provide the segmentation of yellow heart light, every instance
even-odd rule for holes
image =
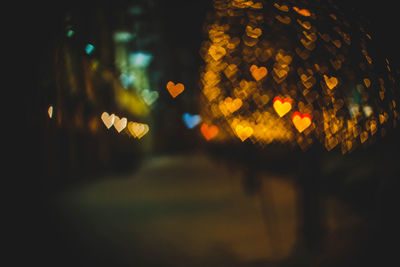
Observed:
[[[114,127],[117,131],[119,134],[127,125],[127,118],[124,118],[126,117],[120,119],[118,116],[115,116],[114,123],[113,122]]]
[[[149,130],[149,126],[146,124],[139,123],[135,122],[129,122],[128,125],[128,129],[132,136],[139,139],[143,137]]]
[[[108,129],[110,129],[110,127],[114,124],[115,116],[114,114],[109,115],[107,112],[103,112],[101,116],[101,118],[103,122]]]
[[[257,67],[256,65],[252,65],[250,68],[250,71],[252,75],[256,81],[260,81],[263,78],[268,74],[268,70],[264,67]]]
[[[217,61],[223,57],[224,55],[225,57],[226,52],[225,48],[221,47],[223,46],[215,45],[211,45],[208,52],[215,61]]]
[[[323,76],[326,83],[326,84],[331,91],[334,87],[336,87],[338,83],[338,79],[337,78],[332,76],[332,77],[329,78],[329,77],[325,75]]]
[[[240,98],[237,98],[233,100],[231,97],[229,97],[224,100],[225,106],[226,106],[230,113],[232,113],[236,111],[241,107],[243,102],[242,101]]]
[[[291,102],[293,102],[289,99],[283,99],[283,100],[279,97],[278,96],[274,98],[273,102],[273,106],[275,110],[280,117],[282,117],[288,113],[291,110],[292,106]]]
[[[252,135],[254,131],[252,127],[248,126],[243,126],[239,124],[239,125],[236,126],[235,129],[237,135],[241,140],[243,142]]]
[[[257,38],[262,34],[262,30],[259,28],[252,28],[251,26],[247,26],[246,29],[246,33],[248,36],[256,39]]]
[[[292,118],[293,123],[296,128],[300,133],[302,132],[310,126],[312,121],[310,115],[305,113],[306,114],[302,114],[296,111],[293,115]]]

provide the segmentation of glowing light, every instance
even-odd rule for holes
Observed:
[[[332,90],[332,89],[336,87],[338,83],[338,79],[335,77],[329,77],[326,75],[323,76],[327,86],[328,86],[328,88]]]
[[[280,142],[298,146],[305,151],[315,140],[321,142],[328,151],[340,145],[342,153],[352,152],[360,143],[376,140],[368,137],[379,133],[383,136],[389,128],[394,127],[400,117],[398,94],[398,75],[389,67],[389,63],[372,65],[375,61],[369,51],[372,46],[369,35],[363,27],[349,27],[350,23],[335,5],[328,3],[318,6],[317,10],[306,9],[309,1],[303,1],[304,7],[272,1],[263,1],[262,5],[255,7],[254,1],[240,0],[213,1],[215,10],[208,16],[204,30],[208,37],[201,45],[200,54],[205,63],[200,70],[200,85],[202,92],[200,99],[202,122],[213,123],[218,130],[216,141],[249,141],[262,146],[276,142]],[[207,140],[207,126],[203,126],[203,134]],[[380,58],[378,62],[383,62],[384,58]]]
[[[145,103],[150,106],[158,99],[159,95],[160,94],[156,91],[152,91],[148,89],[144,89],[141,93],[141,95]]]
[[[268,74],[268,72],[267,68],[263,67],[257,67],[256,65],[252,65],[250,68],[250,71],[252,75],[256,81],[260,81],[263,78]]]
[[[219,131],[217,126],[213,125],[208,126],[210,125],[203,123],[201,127],[201,132],[206,140],[208,141],[212,139],[217,135]]]
[[[90,43],[86,45],[85,50],[86,54],[90,55],[94,50],[96,48],[91,44]]]
[[[200,115],[193,115],[188,113],[184,113],[183,116],[183,120],[185,124],[189,129],[193,129],[196,126],[201,122],[201,118]]]
[[[149,130],[149,126],[146,124],[135,122],[129,122],[128,125],[128,129],[129,131],[135,139],[136,138],[140,139],[145,135],[146,135]]]
[[[283,99],[283,100],[279,97],[278,96],[274,98],[273,102],[273,106],[275,110],[280,117],[282,117],[290,111],[292,107],[291,100],[289,99]]]
[[[72,29],[69,29],[67,32],[67,37],[71,38],[75,33]]]
[[[147,67],[150,63],[153,57],[152,55],[144,52],[137,52],[130,54],[129,59],[132,66],[139,67]]]
[[[226,99],[220,102],[219,107],[220,111],[226,116],[230,114],[230,113],[234,113],[236,111],[241,107],[243,103],[241,99],[240,98],[232,99],[231,97],[227,97]]]
[[[309,10],[305,9],[301,9],[297,7],[294,6],[293,9],[294,10],[299,14],[303,16],[307,17],[311,16],[311,14]]]
[[[237,135],[241,140],[243,142],[252,135],[254,131],[252,127],[248,126],[243,126],[239,124],[235,126],[235,131]]]
[[[212,45],[209,49],[209,53],[215,61],[217,61],[221,59],[226,53],[225,47],[224,49],[223,47],[216,45]]]
[[[128,32],[121,31],[119,32],[115,32],[114,35],[114,41],[119,42],[129,42],[133,37],[133,35],[132,34]]]
[[[293,115],[292,118],[293,123],[298,131],[301,133],[311,125],[311,116],[308,114],[300,114],[300,113],[296,111]]]
[[[50,119],[52,118],[53,114],[53,107],[51,104],[48,109],[48,115]]]
[[[101,116],[101,118],[103,122],[107,128],[107,129],[111,129],[110,128],[114,123],[115,119],[115,115],[113,114],[109,115],[107,112],[103,112]]]
[[[364,106],[363,109],[365,116],[368,117],[373,113],[373,108],[372,110],[371,106]]]
[[[135,77],[132,75],[130,75],[123,73],[120,76],[120,80],[124,88],[127,89],[128,87],[132,85],[135,80]]]
[[[176,97],[184,91],[184,85],[181,83],[176,84],[176,85],[171,81],[170,80],[167,84],[167,89],[172,97],[174,98]]]
[[[126,117],[120,119],[119,117],[115,115],[114,118],[114,124],[113,122],[114,127],[117,131],[119,134],[127,125],[127,118],[124,118]]]

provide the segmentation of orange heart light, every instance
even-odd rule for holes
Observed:
[[[176,84],[176,85],[171,81],[169,81],[166,86],[169,92],[174,99],[176,97],[184,91],[184,85],[181,83]]]
[[[220,60],[224,55],[225,57],[226,51],[224,47],[216,45],[211,45],[208,52],[210,52],[209,53],[215,61],[216,61]]]
[[[101,116],[101,118],[103,122],[108,129],[110,129],[110,127],[114,124],[115,116],[114,114],[109,115],[107,112],[103,112]]]
[[[329,77],[325,75],[323,76],[326,83],[326,84],[331,91],[334,87],[336,87],[338,83],[338,79],[335,77],[330,77],[329,79]]]
[[[278,96],[274,98],[273,102],[273,106],[275,110],[280,117],[282,117],[288,113],[291,110],[292,106],[292,101],[289,99],[283,99],[283,100]]]
[[[262,34],[262,30],[259,28],[252,28],[251,26],[247,26],[246,29],[246,33],[248,36],[256,39],[257,38]]]
[[[300,133],[302,132],[310,126],[312,121],[310,115],[306,113],[302,114],[296,111],[293,115],[292,118],[292,120],[296,128]]]
[[[230,97],[229,97],[225,99],[224,103],[227,108],[228,109],[230,113],[232,113],[236,111],[241,107],[243,102],[242,101],[240,98],[233,99]]]
[[[208,141],[215,137],[218,133],[219,130],[218,130],[217,126],[213,125],[210,126],[205,123],[203,123],[201,127],[201,131],[206,140]]]
[[[301,9],[295,6],[294,5],[293,10],[294,10],[299,14],[303,16],[307,17],[311,16],[311,12],[309,10],[305,9]]]
[[[250,71],[252,75],[256,81],[260,81],[263,78],[268,74],[268,70],[264,67],[257,67],[256,65],[252,65],[250,68]]]
[[[239,125],[236,126],[235,129],[237,135],[241,140],[243,142],[252,135],[254,131],[252,127],[248,126],[243,126],[239,124]]]

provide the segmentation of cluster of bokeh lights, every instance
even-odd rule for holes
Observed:
[[[276,142],[300,146],[304,151],[317,139],[328,151],[339,146],[343,154],[351,151],[360,144],[373,142],[378,135],[384,136],[388,129],[396,126],[399,116],[396,82],[388,58],[379,61],[379,57],[374,58],[372,50],[372,36],[357,22],[351,21],[330,1],[320,3],[318,10],[313,10],[312,6],[303,1],[301,7],[293,1],[276,1],[214,0],[214,12],[208,15],[205,30],[209,39],[203,43],[200,51],[205,63],[200,71],[202,96],[201,101],[201,114],[204,124],[218,129],[218,134],[213,137],[215,141],[239,140],[243,142],[247,140],[262,146]]]

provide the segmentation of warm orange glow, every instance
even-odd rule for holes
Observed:
[[[250,68],[250,71],[252,75],[256,81],[260,81],[263,78],[268,74],[268,72],[267,68],[263,67],[257,67],[256,65],[252,65]]]
[[[176,97],[184,91],[184,85],[181,83],[176,84],[176,85],[171,81],[170,80],[167,84],[167,89],[172,97],[174,98]]]
[[[230,114],[231,113],[233,113],[239,109],[242,105],[242,100],[238,98],[234,99],[230,98],[232,97],[227,97],[225,100],[220,102],[219,107],[221,112],[226,116]]]
[[[279,10],[284,12],[288,12],[289,10],[288,6],[283,4],[281,5],[277,4],[279,3],[274,3],[274,6]]]
[[[292,118],[293,123],[298,131],[301,133],[311,125],[311,116],[308,114],[300,114],[300,113],[296,111],[293,115]]]
[[[221,59],[226,53],[226,51],[223,47],[216,45],[212,45],[209,49],[209,53],[215,61],[217,61]]]
[[[261,36],[262,32],[263,31],[259,28],[252,28],[251,26],[247,26],[246,29],[246,34],[250,37],[255,38],[255,39]]]
[[[139,139],[143,137],[149,130],[149,126],[146,124],[139,123],[135,122],[129,122],[128,125],[128,129],[130,133],[131,133],[134,138],[138,138]]]
[[[370,36],[363,27],[348,27],[349,23],[333,4],[319,5],[320,10],[311,10],[312,5],[297,6],[293,3],[273,2],[263,1],[263,10],[255,10],[254,1],[240,0],[231,0],[225,1],[213,0],[215,12],[211,12],[204,29],[209,38],[201,44],[200,54],[205,63],[200,72],[200,85],[202,93],[200,98],[201,114],[203,121],[214,123],[219,132],[216,141],[222,142],[230,140],[250,141],[261,146],[277,142],[296,145],[305,150],[315,141],[321,142],[328,151],[340,146],[342,153],[352,152],[359,144],[373,142],[378,134],[383,135],[387,134],[387,129],[395,125],[400,116],[398,101],[395,97],[396,80],[388,59],[380,72],[373,72],[379,68],[372,64],[375,60],[370,53]]]
[[[218,133],[219,130],[218,129],[215,125],[210,125],[210,126],[205,123],[203,123],[201,127],[201,131],[206,140],[208,141],[215,137]]]
[[[334,88],[338,85],[338,80],[337,78],[332,76],[332,77],[329,78],[327,75],[325,75],[323,76],[327,86],[328,86],[328,88],[332,90]]]
[[[237,135],[241,140],[242,142],[244,141],[252,135],[254,131],[253,128],[252,128],[248,126],[243,126],[239,124],[235,127],[235,131]]]
[[[280,117],[282,117],[290,111],[292,107],[291,100],[289,99],[283,99],[283,100],[279,97],[278,96],[274,98],[273,102],[273,106],[275,110]]]
[[[294,10],[299,14],[303,16],[307,17],[311,16],[311,12],[307,9],[301,9],[295,6],[294,5],[293,10]]]

